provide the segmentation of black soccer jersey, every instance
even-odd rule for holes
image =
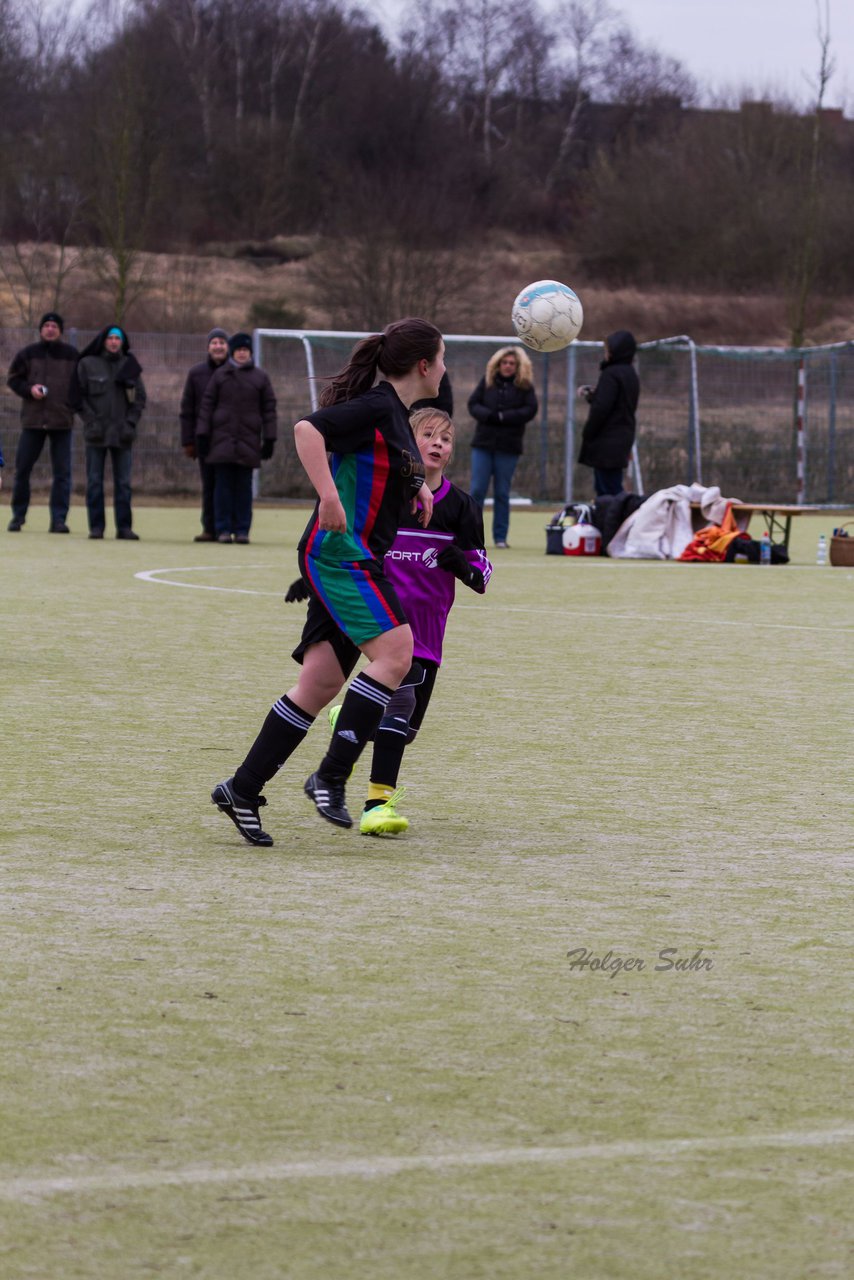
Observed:
[[[331,457],[331,471],[348,521],[346,534],[319,530],[317,504],[299,545],[310,557],[337,562],[372,559],[382,562],[411,500],[424,482],[424,466],[409,423],[408,412],[389,382],[382,382],[363,395],[319,410],[306,417],[322,434]]]

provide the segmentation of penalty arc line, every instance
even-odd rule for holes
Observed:
[[[382,1156],[332,1160],[289,1161],[216,1168],[190,1166],[173,1170],[161,1169],[134,1172],[118,1169],[90,1175],[47,1177],[19,1177],[0,1180],[0,1200],[23,1201],[56,1195],[123,1190],[154,1190],[168,1186],[198,1186],[261,1182],[281,1182],[311,1179],[372,1178],[392,1177],[412,1172],[437,1172],[527,1164],[553,1166],[588,1160],[661,1160],[687,1156],[756,1150],[826,1148],[854,1143],[854,1127],[833,1130],[681,1139],[644,1140],[561,1147],[490,1149],[436,1155],[406,1156]]]
[[[182,588],[240,594],[279,597],[282,593],[243,588],[225,587],[199,583],[174,581],[156,575],[168,573],[219,572],[224,568],[232,568],[237,566],[188,566],[146,570],[135,573],[134,577],[139,580],[155,584]],[[265,569],[273,567],[268,565],[248,564],[239,566],[241,570],[252,569]]]
[[[607,612],[553,609],[547,606],[529,607],[503,604],[493,605],[487,601],[471,605],[459,601],[455,607],[462,610],[477,609],[505,613],[528,613],[538,616],[571,617],[575,619],[637,623],[665,623],[669,625],[687,625],[694,629],[698,626],[717,626],[734,628],[765,629],[844,634],[854,629],[846,626],[814,626],[807,624],[783,624],[752,620],[736,620],[717,618],[699,618],[695,615],[681,619],[672,615],[627,614]],[[133,577],[150,583],[181,588],[280,598],[283,593],[244,588],[225,587],[207,584],[175,581],[158,576],[166,573],[219,572],[225,566],[189,566],[139,571]],[[274,565],[242,565],[241,569],[271,569]]]

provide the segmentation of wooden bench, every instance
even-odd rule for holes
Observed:
[[[739,531],[747,531],[752,515],[758,513],[763,516],[772,542],[780,543],[788,549],[792,518],[805,513],[824,511],[823,507],[800,505],[784,505],[769,503],[750,503],[732,502],[731,507]],[[692,522],[695,532],[709,523],[708,519],[702,515],[701,504],[692,502]]]

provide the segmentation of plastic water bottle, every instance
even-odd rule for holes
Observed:
[[[760,565],[771,565],[771,543],[770,536],[767,530],[763,533],[760,545]]]
[[[818,541],[816,564],[821,567],[827,563],[827,541],[825,535],[821,534]]]

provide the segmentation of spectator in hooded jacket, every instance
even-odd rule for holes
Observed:
[[[228,341],[229,358],[210,378],[204,393],[196,431],[196,448],[199,457],[215,470],[214,493],[215,530],[218,543],[248,543],[252,517],[252,471],[273,455],[277,432],[276,398],[268,375],[253,363],[251,336],[239,332]]]
[[[482,509],[491,478],[494,486],[494,502],[492,531],[495,548],[508,548],[511,483],[523,446],[525,427],[536,415],[538,408],[530,359],[520,346],[508,346],[498,350],[488,361],[485,374],[468,400],[468,411],[477,422],[472,448],[471,495]]]
[[[111,460],[113,479],[116,538],[126,540],[139,540],[132,527],[131,492],[132,455],[138,424],[146,404],[146,393],[140,364],[131,350],[128,334],[117,324],[103,329],[82,352],[77,372],[81,395],[80,413],[83,423],[86,457],[87,480],[86,499],[90,539],[103,539],[106,525],[104,490],[104,475],[107,454]]]
[[[221,328],[213,328],[207,336],[207,359],[191,367],[188,373],[180,404],[181,445],[187,457],[198,460],[202,487],[202,532],[193,539],[197,542],[216,541],[214,506],[215,469],[205,460],[197,455],[196,432],[203,396],[211,377],[228,359],[228,334]]]
[[[47,440],[50,448],[50,458],[53,477],[49,501],[51,533],[70,533],[66,522],[71,498],[71,457],[73,420],[78,404],[78,391],[75,371],[79,355],[75,348],[61,340],[64,324],[62,316],[55,312],[47,312],[39,323],[39,341],[23,348],[13,359],[7,379],[8,387],[22,399],[21,414],[22,430],[17,449],[12,497],[12,517],[8,525],[9,532],[19,532],[25,522],[30,500],[30,476]]]
[[[623,490],[623,473],[629,462],[636,432],[636,413],[640,388],[639,379],[633,363],[637,348],[636,340],[630,331],[614,331],[605,341],[605,359],[600,365],[600,376],[595,388],[585,385],[578,388],[577,394],[591,405],[588,418],[583,429],[579,463],[593,468],[596,496],[620,494]]]

